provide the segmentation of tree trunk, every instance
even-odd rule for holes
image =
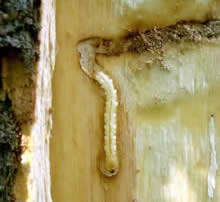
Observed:
[[[8,96],[22,135],[20,144],[26,146],[21,155],[21,165],[16,178],[15,195],[17,201],[52,202],[69,201],[114,202],[220,202],[220,182],[218,166],[220,159],[220,103],[220,72],[219,68],[220,60],[220,2],[213,0],[171,0],[167,1],[161,0],[92,0],[49,0],[41,2],[41,27],[39,37],[39,57],[36,67],[36,82],[25,93],[35,92],[34,107],[30,111],[30,105],[24,106],[23,102],[15,102],[17,96],[24,95],[25,78],[20,63],[10,54],[2,58],[2,75],[22,75],[20,80],[7,79],[2,83],[3,97]],[[33,121],[27,123],[23,120],[25,112],[33,115]],[[22,89],[17,94],[10,89]],[[35,52],[31,52],[32,63]],[[14,71],[9,70],[14,66]]]
[[[219,201],[219,181],[216,164],[219,160],[218,154],[219,86],[218,69],[219,59],[219,25],[218,18],[219,4],[215,1],[104,1],[68,1],[64,2],[57,0],[57,50],[56,65],[53,83],[53,104],[54,112],[53,116],[54,124],[51,142],[51,159],[52,197],[54,201],[95,201],[118,202],[136,201],[140,202],[189,201]],[[103,174],[100,168],[105,160],[104,140],[105,132],[104,125],[109,124],[104,118],[106,101],[105,91],[97,80],[96,75],[100,70],[111,78],[117,91],[119,105],[117,109],[117,152],[119,164],[118,172],[115,176],[107,177]],[[87,39],[92,39],[94,44],[78,53],[78,46],[83,44]],[[84,58],[80,66],[80,56]],[[91,58],[85,58],[90,54]]]

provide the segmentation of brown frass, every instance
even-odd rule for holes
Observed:
[[[152,53],[160,54],[162,51],[163,45],[170,42],[175,42],[177,43],[185,41],[188,42],[199,42],[203,40],[207,40],[211,39],[216,38],[220,35],[220,20],[212,20],[203,23],[193,22],[181,22],[174,25],[169,26],[161,28],[156,28],[149,30],[145,30],[137,32],[130,32],[124,37],[112,40],[110,39],[93,38],[97,41],[95,45],[97,54],[102,54],[111,56],[112,55],[118,55],[122,53],[128,52],[141,53],[148,51]]]

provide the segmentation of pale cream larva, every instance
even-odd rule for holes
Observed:
[[[103,171],[105,175],[111,176],[117,173],[118,171],[118,166],[117,145],[116,137],[117,131],[117,108],[118,104],[117,97],[117,91],[114,87],[112,79],[111,79],[104,73],[100,71],[96,73],[95,78],[101,85],[102,87],[105,91],[106,100],[105,111],[105,117],[104,115],[105,122],[104,129],[105,133],[104,138],[104,142],[105,160],[104,167]]]
[[[101,163],[101,170],[105,176],[112,176],[117,174],[119,169],[119,163],[117,151],[117,110],[118,102],[117,91],[114,86],[112,79],[106,74],[102,71],[100,66],[95,62],[95,58],[96,52],[95,45],[97,42],[97,40],[88,40],[79,44],[78,49],[81,55],[80,62],[81,67],[84,72],[91,78],[96,80],[101,86],[104,90],[106,99],[105,106],[105,113],[104,118],[105,122],[104,129],[104,146],[105,158],[104,163]]]

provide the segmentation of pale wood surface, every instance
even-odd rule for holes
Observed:
[[[194,177],[193,172],[182,175],[175,181],[176,175],[169,178],[170,162],[173,158],[178,158],[178,154],[183,154],[185,148],[173,141],[173,151],[166,153],[162,148],[169,145],[160,142],[160,132],[148,132],[149,127],[156,130],[163,123],[169,124],[170,110],[178,108],[183,114],[184,121],[188,122],[188,116],[194,120],[191,110],[195,108],[196,114],[200,111],[199,105],[186,108],[203,97],[193,99],[186,97],[186,104],[177,104],[172,106],[172,102],[179,99],[179,89],[176,90],[176,98],[170,97],[165,94],[168,98],[168,105],[156,107],[152,106],[152,111],[147,108],[155,101],[151,99],[154,91],[161,88],[158,92],[163,94],[164,84],[169,86],[169,82],[159,83],[154,87],[153,79],[148,81],[148,70],[139,71],[135,74],[128,71],[141,63],[133,56],[128,54],[120,57],[110,58],[100,58],[100,62],[115,82],[120,94],[120,103],[118,139],[119,144],[120,174],[110,179],[103,177],[99,170],[99,164],[103,156],[104,99],[103,90],[93,81],[89,79],[81,70],[79,64],[79,54],[77,50],[77,44],[80,40],[92,37],[102,37],[111,38],[126,34],[128,30],[134,30],[144,28],[151,28],[157,25],[164,26],[169,25],[181,20],[205,20],[207,16],[216,17],[218,13],[216,1],[165,1],[160,0],[156,1],[136,1],[84,0],[57,0],[57,50],[56,65],[53,83],[53,127],[51,143],[51,151],[52,198],[54,202],[74,202],[78,201],[83,202],[130,202],[134,201],[147,202],[179,202],[185,199],[191,202],[201,202],[200,198],[188,192],[188,183],[186,187],[176,199],[172,192],[179,192],[172,187],[181,189],[182,179]],[[195,182],[195,192],[200,193],[199,184],[205,183],[201,190],[207,190],[207,171],[209,162],[207,158],[205,174],[206,178]],[[172,76],[166,77],[164,72],[155,72],[151,74],[173,80]],[[165,174],[160,172],[160,161],[154,157],[162,158]],[[184,63],[193,55],[197,55],[196,51],[181,59]],[[172,57],[167,59],[167,62],[171,61],[174,69],[178,66]],[[167,183],[167,194],[159,189]],[[209,151],[209,142],[206,142],[205,152]],[[190,148],[202,147],[198,142]],[[171,56],[180,50],[171,50]],[[206,56],[200,54],[196,61]],[[213,98],[217,104],[218,94]],[[156,63],[152,65],[155,69],[159,68]],[[208,117],[204,117],[205,123],[208,124]],[[141,102],[138,109],[135,102]],[[205,197],[203,201],[207,201],[207,191]],[[194,123],[193,128],[200,127]],[[165,152],[164,156],[156,155]],[[166,163],[166,158],[172,159]],[[213,68],[217,68],[216,61]],[[152,149],[155,153],[148,153]],[[161,116],[157,118],[158,111]],[[219,108],[216,103],[214,108]],[[189,198],[184,196],[189,193]],[[190,160],[195,161],[194,156]],[[217,48],[216,54],[220,52]],[[179,134],[180,139],[184,137]],[[182,130],[180,126],[177,130]]]
[[[113,14],[111,8],[111,3],[103,3],[103,1],[64,1],[57,1],[57,53],[55,73],[53,84],[54,94],[54,123],[53,136],[51,140],[52,195],[54,202],[63,201],[110,201],[114,202],[121,201],[133,201],[134,179],[134,151],[131,136],[127,128],[127,123],[126,116],[122,108],[120,115],[120,131],[119,144],[121,160],[120,171],[118,175],[111,179],[104,178],[99,170],[99,166],[100,160],[103,155],[104,119],[104,91],[93,81],[89,80],[85,74],[81,71],[79,64],[79,54],[77,51],[77,44],[79,40],[94,36],[109,36],[118,31],[114,26],[110,26],[114,20]]]

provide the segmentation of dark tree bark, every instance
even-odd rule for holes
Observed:
[[[13,188],[15,182],[15,178],[20,161],[21,147],[20,143],[21,135],[21,125],[32,120],[34,97],[34,86],[35,74],[34,65],[38,57],[38,37],[40,13],[39,11],[40,5],[40,0],[0,0],[0,77],[0,156],[0,202],[14,201]]]

